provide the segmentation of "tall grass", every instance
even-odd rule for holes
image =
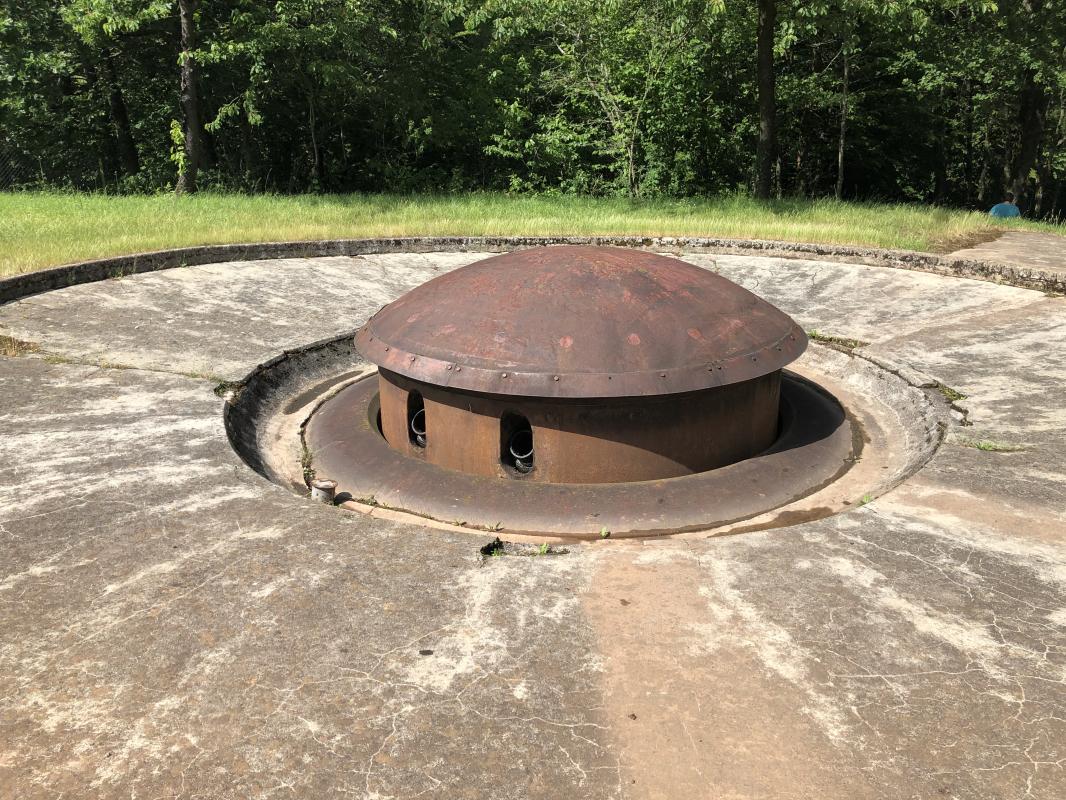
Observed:
[[[473,194],[450,196],[363,195],[293,196],[203,194],[191,197],[157,196],[115,196],[55,193],[0,193],[0,276],[98,257],[200,244],[414,235],[679,235],[770,239],[940,251],[953,245],[990,238],[998,228],[985,214],[921,206],[790,200],[763,203],[741,196],[706,199],[630,201],[621,199]]]

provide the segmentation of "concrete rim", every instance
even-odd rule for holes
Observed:
[[[110,278],[181,267],[244,260],[264,260],[303,257],[352,256],[388,253],[418,253],[467,251],[504,252],[519,248],[554,244],[599,245],[640,248],[681,253],[732,254],[838,261],[934,273],[1056,293],[1066,293],[1066,275],[982,260],[961,259],[924,252],[843,245],[703,237],[592,236],[588,237],[559,236],[525,237],[487,236],[475,237],[453,236],[449,237],[409,237],[268,242],[194,246],[82,261],[0,279],[0,305],[39,293]]]

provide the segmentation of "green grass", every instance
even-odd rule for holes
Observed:
[[[816,330],[809,330],[807,333],[809,339],[814,341],[823,343],[847,351],[852,351],[869,343],[851,338],[822,333]]]
[[[1024,451],[1025,447],[1021,445],[993,440],[987,439],[980,439],[960,438],[956,440],[961,446],[975,449],[986,452],[1003,452],[1007,453]]]
[[[707,199],[631,201],[621,199],[475,194],[446,196],[354,195],[255,196],[210,194],[179,198],[171,195],[131,196],[55,193],[0,193],[0,277],[86,259],[200,244],[414,235],[679,235],[773,239],[937,251],[992,238],[1000,228],[984,214],[921,206],[790,200],[763,203],[741,196]]]

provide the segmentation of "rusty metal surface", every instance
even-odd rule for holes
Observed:
[[[677,259],[622,248],[556,246],[532,248],[485,259],[427,282],[380,310],[356,335],[356,346],[369,360],[393,372],[427,383],[485,393],[545,397],[619,397],[688,392],[750,380],[782,368],[800,355],[808,345],[805,333],[788,315],[729,280]]]
[[[362,500],[446,522],[458,522],[506,532],[597,539],[604,528],[614,537],[653,535],[706,528],[747,519],[806,496],[841,476],[861,453],[861,437],[838,403],[820,388],[786,373],[781,385],[782,434],[767,453],[716,470],[669,479],[631,483],[589,484],[554,484],[520,480],[509,481],[457,472],[406,456],[391,448],[376,429],[377,379],[356,382],[325,402],[309,420],[304,439],[313,456],[317,476],[338,481],[338,500]]]
[[[441,388],[381,370],[379,377],[382,432],[392,447],[444,468],[505,479],[552,483],[611,483],[675,477],[713,469],[748,458],[769,448],[778,436],[780,370],[748,381],[695,392],[648,397],[579,399],[522,397],[474,393]],[[533,470],[522,474],[505,462],[504,430],[509,419],[520,416],[531,426],[535,451]],[[407,430],[408,393],[420,395],[424,402],[428,444],[424,449],[411,446]]]

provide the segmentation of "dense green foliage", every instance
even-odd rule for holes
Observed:
[[[180,67],[195,64],[200,112],[194,135],[202,135],[200,185],[240,191],[459,191],[471,189],[655,197],[710,195],[751,187],[758,122],[755,92],[755,3],[746,0],[202,0],[0,0],[0,187],[43,186],[147,192],[172,187],[188,157]],[[1025,188],[1024,206],[1032,216],[1062,217],[1066,201],[1066,9],[1058,0],[819,0],[779,4],[776,34],[777,114],[780,129],[774,188],[782,196],[833,196],[987,207],[1008,187]],[[186,60],[181,54],[178,6],[193,12],[197,36]]]

